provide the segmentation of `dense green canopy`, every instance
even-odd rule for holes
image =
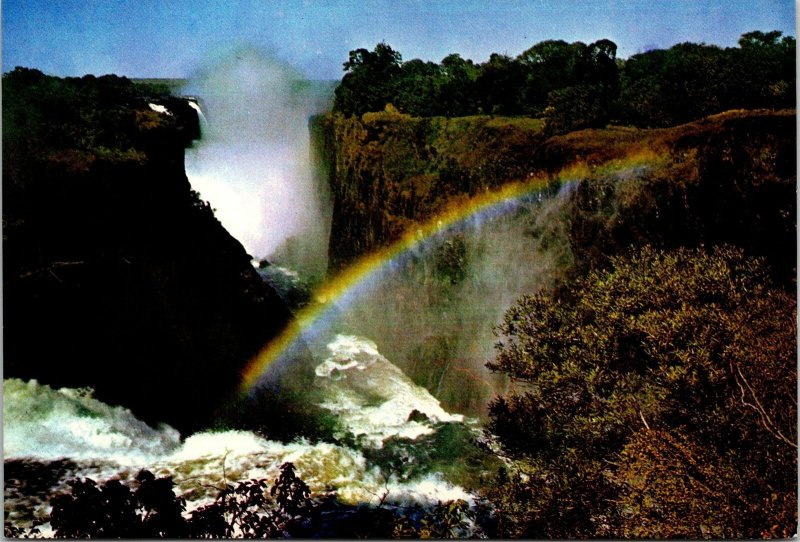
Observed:
[[[515,57],[493,53],[488,61],[478,65],[453,53],[437,64],[416,59],[403,62],[401,54],[384,43],[379,43],[372,52],[364,49],[353,50],[344,66],[345,74],[336,92],[334,109],[343,113],[360,115],[366,112],[383,110],[389,102],[401,112],[417,116],[486,114],[543,116],[549,120],[552,131],[561,132],[579,128],[602,126],[611,121],[647,126],[669,126],[732,108],[791,107],[795,101],[795,39],[778,31],[766,32],[755,31],[743,34],[738,47],[728,48],[684,42],[665,50],[653,50],[634,55],[626,60],[617,58],[617,45],[606,38],[589,44],[547,40],[534,45]]]

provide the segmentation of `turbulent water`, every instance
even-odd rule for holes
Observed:
[[[186,498],[188,511],[213,500],[224,483],[256,478],[274,479],[282,462],[293,461],[299,474],[317,495],[334,492],[340,502],[347,504],[384,502],[433,504],[439,501],[473,498],[463,488],[444,479],[442,474],[418,464],[434,452],[436,433],[456,430],[469,439],[476,437],[474,429],[463,423],[463,417],[446,412],[426,390],[414,384],[376,350],[374,343],[360,337],[338,336],[328,345],[329,356],[316,366],[315,390],[309,390],[309,397],[317,397],[322,408],[330,411],[341,421],[342,437],[334,442],[277,442],[246,431],[209,431],[190,435],[183,440],[171,427],[150,428],[123,408],[110,406],[92,398],[90,390],[54,389],[34,381],[4,380],[5,511],[12,524],[27,525],[34,517],[44,521],[49,513],[47,498],[66,489],[65,480],[78,477],[132,479],[138,470],[145,467],[158,475],[173,475],[177,492]],[[410,466],[403,472],[384,468],[386,461],[401,456]],[[413,447],[398,446],[414,441]]]
[[[444,422],[463,422],[463,416],[448,414],[428,391],[415,384],[400,370],[379,353],[374,342],[358,337],[339,335],[328,346],[331,355],[315,369],[316,376],[321,379],[324,400],[319,405],[335,414],[346,430],[370,447],[381,447],[384,441],[391,437],[414,439],[435,432],[431,423]],[[423,421],[418,421],[410,418],[414,410]]]
[[[484,416],[487,402],[495,394],[504,390],[505,381],[489,373],[484,364],[493,357],[496,339],[492,330],[502,319],[504,312],[523,295],[552,284],[557,268],[566,265],[571,255],[563,240],[566,233],[552,230],[554,214],[560,211],[572,184],[568,183],[495,204],[467,216],[380,265],[368,276],[328,302],[330,308],[303,333],[302,338],[320,360],[325,356],[327,345],[337,333],[367,337],[405,377],[427,390],[450,411],[479,418]],[[272,268],[261,272],[288,300],[293,285],[304,289],[302,274],[278,268]],[[293,352],[289,350],[276,364],[293,364]],[[307,293],[304,302],[314,302]]]

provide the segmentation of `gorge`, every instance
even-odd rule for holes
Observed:
[[[493,330],[522,295],[538,291],[568,292],[569,280],[646,241],[662,249],[736,243],[749,255],[765,259],[777,284],[788,287],[796,275],[794,245],[794,110],[732,111],[665,129],[610,127],[551,135],[537,119],[496,117],[411,117],[391,107],[355,117],[325,111],[327,91],[300,80],[292,69],[245,49],[196,77],[180,92],[197,98],[189,101],[112,76],[59,79],[22,68],[4,75],[4,145],[13,160],[4,160],[4,261],[5,307],[4,412],[7,518],[22,525],[47,518],[47,498],[74,476],[131,478],[140,467],[172,477],[191,509],[213,500],[216,489],[230,481],[276,476],[282,462],[291,461],[316,495],[334,495],[348,514],[364,503],[404,510],[459,499],[477,506],[481,490],[510,459],[482,429],[489,401],[515,388],[508,378],[484,367],[495,355]]]

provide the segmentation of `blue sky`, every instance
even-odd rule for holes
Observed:
[[[281,0],[2,0],[3,72],[19,65],[36,68],[55,76],[112,73],[134,77],[187,77],[219,55],[241,46],[254,46],[287,62],[312,79],[339,79],[349,51],[361,47],[371,49],[382,40],[400,52],[405,60],[415,58],[436,61],[453,52],[481,63],[493,52],[515,55],[545,38],[589,42],[606,37],[617,43],[622,58],[650,48],[665,48],[685,40],[733,47],[742,33],[754,30],[776,30],[795,36],[795,0],[343,0],[339,1]]]

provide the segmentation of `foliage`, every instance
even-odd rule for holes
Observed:
[[[269,488],[266,480],[252,480],[241,482],[235,486],[228,484],[220,490],[215,501],[191,512],[188,517],[181,514],[185,511],[185,501],[174,494],[172,478],[156,478],[150,471],[140,470],[133,490],[118,480],[109,480],[100,485],[90,479],[68,481],[72,493],[54,497],[51,502],[53,507],[50,521],[56,538],[177,538],[181,537],[204,538],[271,538],[292,536],[305,516],[309,516],[313,508],[309,488],[296,474],[292,463],[284,463],[274,484]]]
[[[606,125],[609,115],[607,104],[603,103],[599,89],[593,86],[579,85],[553,91],[548,96],[548,104],[543,113],[546,123],[546,130],[550,133],[564,133],[580,129]]]
[[[670,253],[645,247],[628,257],[612,256],[609,269],[593,271],[575,284],[573,299],[557,299],[544,292],[525,297],[509,311],[499,329],[498,357],[488,367],[506,374],[516,383],[512,392],[490,403],[491,428],[508,453],[525,461],[527,481],[501,482],[491,495],[509,515],[521,512],[501,535],[562,537],[583,536],[630,536],[639,517],[630,511],[633,502],[645,502],[654,523],[642,527],[642,537],[672,531],[677,536],[694,536],[702,526],[712,535],[758,536],[780,518],[792,518],[785,508],[793,501],[782,498],[795,492],[796,454],[796,358],[795,299],[773,286],[761,260],[747,259],[739,249],[724,247],[711,250],[681,248]],[[678,505],[695,483],[665,470],[664,461],[674,461],[678,470],[702,469],[695,477],[711,489],[690,493],[691,513]],[[522,510],[508,509],[507,491],[516,496],[528,486],[533,500]],[[773,513],[764,514],[760,504],[774,494],[781,503]],[[717,531],[733,515],[744,519]],[[639,481],[646,471],[652,484],[644,486]],[[676,434],[692,435],[691,442],[684,440]],[[716,502],[715,507],[705,506],[703,499]],[[730,496],[724,503],[717,496],[724,493]],[[793,531],[792,523],[777,528]],[[664,456],[651,455],[661,449]]]
[[[475,81],[475,93],[477,97],[477,112],[488,114],[509,115],[516,112],[520,104],[525,76],[523,66],[514,59],[508,56],[494,53],[490,57],[489,61],[481,65]]]
[[[287,462],[282,465],[280,474],[267,493],[267,480],[252,480],[241,482],[234,487],[228,484],[218,495],[214,503],[202,507],[192,512],[187,524],[188,534],[194,538],[287,538],[295,534],[304,517],[310,515],[313,507],[308,486],[296,475],[293,464]]]
[[[372,52],[362,48],[350,52],[348,61],[344,63],[344,68],[347,73],[343,78],[341,84],[336,88],[334,107],[338,110],[345,111],[359,115],[369,111],[382,111],[386,104],[392,101],[394,90],[394,79],[400,76],[402,59],[400,54],[384,43],[379,43]]]
[[[68,481],[72,493],[55,497],[52,502],[51,524],[57,538],[112,538],[129,537],[152,538],[176,538],[184,533],[184,519],[181,514],[185,509],[185,503],[174,495],[172,478],[156,478],[149,471],[141,470],[137,476],[138,487],[133,491],[118,480],[108,480],[100,486],[92,479]]]
[[[297,476],[293,463],[282,464],[278,477],[271,486],[265,479],[254,479],[227,485],[220,489],[214,502],[200,507],[187,514],[185,500],[174,493],[171,477],[156,478],[150,471],[142,470],[130,484],[115,479],[99,484],[90,479],[67,481],[72,491],[50,498],[53,508],[50,519],[56,538],[306,538],[315,537],[446,538],[463,538],[478,536],[482,531],[476,524],[479,513],[464,500],[441,502],[428,507],[387,505],[382,501],[376,506],[350,506],[337,504],[332,498],[312,499],[309,487]],[[36,537],[40,535],[38,529],[27,530],[6,524],[5,535],[11,537]]]
[[[578,275],[607,264],[609,256],[623,254],[631,247],[648,243],[661,248],[723,244],[737,244],[750,255],[766,257],[773,275],[782,286],[793,287],[796,273],[795,238],[795,115],[775,116],[768,123],[766,117],[754,116],[725,116],[709,118],[702,123],[655,132],[664,143],[652,142],[653,146],[665,144],[674,149],[662,165],[595,176],[579,184],[571,196],[568,211],[569,242],[576,257]],[[598,151],[581,149],[579,138],[564,136],[560,138],[564,153],[611,153],[614,143],[597,132],[587,139],[602,148]],[[638,135],[640,142],[654,133]],[[554,145],[548,150],[552,157]]]
[[[475,514],[467,502],[459,499],[454,501],[440,502],[429,512],[425,513],[417,525],[406,516],[402,516],[396,520],[392,533],[392,538],[441,539],[469,538],[472,533],[471,521],[475,519]]]
[[[753,482],[748,477],[758,474],[752,470],[732,464],[737,458],[718,454],[713,447],[700,445],[696,440],[681,434],[655,430],[637,433],[620,453],[620,467],[612,476],[612,480],[621,489],[617,504],[621,518],[619,535],[628,538],[681,538],[685,539],[762,537],[767,538],[790,538],[796,527],[796,492],[752,491]],[[765,527],[760,533],[757,526]]]
[[[378,44],[373,52],[363,49],[351,51],[349,59],[344,65],[345,74],[335,93],[334,110],[347,114],[361,115],[367,112],[382,111],[389,102],[402,112],[416,116],[461,116],[479,113],[505,115],[542,114],[551,92],[564,90],[577,85],[590,85],[609,90],[602,95],[609,100],[617,86],[616,45],[607,39],[590,44],[544,41],[515,58],[494,53],[486,63],[478,65],[455,54],[448,55],[438,64],[417,59],[403,62],[400,54],[384,43]],[[601,122],[597,117],[590,124]]]
[[[378,44],[373,52],[363,49],[353,50],[344,66],[345,74],[336,92],[335,110],[352,116],[382,110],[390,102],[402,112],[415,116],[450,116],[483,114],[544,116],[552,132],[561,133],[585,127],[603,126],[611,120],[642,126],[670,126],[731,108],[793,107],[795,92],[795,39],[778,31],[767,32],[755,31],[742,35],[738,47],[722,48],[704,44],[682,43],[665,50],[653,50],[634,55],[626,60],[616,59],[616,43],[605,39],[590,43],[547,40],[536,44],[515,57],[495,53],[484,63],[476,64],[453,53],[437,64],[416,59],[404,62],[400,54],[384,43]]]
[[[683,122],[726,109],[768,107],[777,108],[794,106],[795,80],[794,69],[795,39],[789,35],[780,39],[781,33],[777,31],[766,33],[757,31],[744,34],[739,41],[740,47],[723,49],[703,44],[681,43],[667,50],[655,50],[633,56],[625,62],[622,72],[620,99],[621,116],[624,121],[647,126],[665,126]]]

